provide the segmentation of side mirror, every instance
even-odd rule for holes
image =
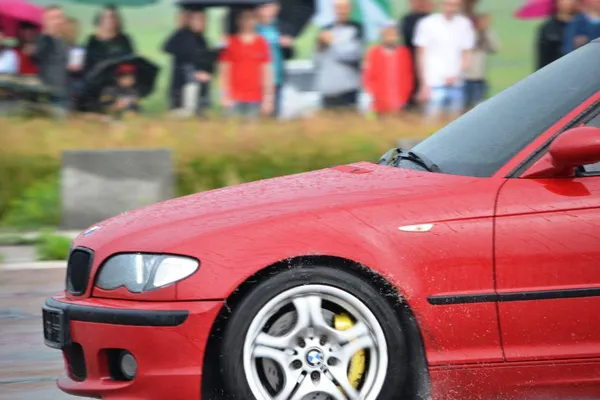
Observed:
[[[548,153],[532,166],[522,177],[525,178],[546,178],[571,177],[575,176],[577,167],[600,162],[600,129],[593,127],[577,127],[564,132],[551,143]]]

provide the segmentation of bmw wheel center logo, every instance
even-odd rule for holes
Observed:
[[[323,356],[322,352],[318,349],[313,349],[308,352],[306,357],[307,361],[310,366],[315,367],[320,366],[323,362]]]

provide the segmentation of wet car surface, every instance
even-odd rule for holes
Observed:
[[[596,66],[600,59],[600,42],[594,42],[536,73],[470,111],[407,152],[395,148],[378,163],[361,162],[198,193],[121,214],[89,228],[74,240],[66,273],[66,289],[44,302],[44,334],[48,346],[62,350],[68,365],[57,385],[67,393],[113,400],[140,398],[226,400],[225,393],[236,399],[314,400],[323,397],[359,400],[432,399],[439,400],[576,399],[597,398],[600,388],[600,354],[597,313],[600,302],[600,271],[598,267],[600,172],[593,166],[600,163],[600,82]]]

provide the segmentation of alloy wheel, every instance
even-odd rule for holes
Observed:
[[[289,400],[325,399],[346,400],[376,400],[385,380],[388,363],[387,346],[383,330],[378,320],[365,304],[352,294],[336,287],[310,284],[291,288],[279,294],[262,307],[251,323],[245,339],[243,359],[245,375],[253,395],[256,399]]]

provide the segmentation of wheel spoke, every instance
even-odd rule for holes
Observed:
[[[322,299],[318,296],[309,296],[294,300],[294,304],[298,312],[298,321],[304,323],[308,323],[310,327],[315,329],[320,333],[332,336],[338,341],[344,343],[363,336],[369,333],[369,329],[364,323],[360,322],[356,323],[352,328],[343,331],[334,329],[325,321],[322,310]],[[300,324],[299,322],[297,329]]]
[[[275,336],[262,332],[257,335],[255,342],[257,345],[261,345],[278,349],[282,349],[290,347],[292,342],[297,336],[300,333],[308,329],[311,325],[311,320],[314,315],[320,315],[320,318],[323,320],[322,312],[320,308],[320,298],[316,296],[312,296],[310,297],[306,297],[298,298],[293,301],[297,314],[297,320],[293,330],[282,336]],[[316,304],[318,308],[318,313],[315,307]],[[318,306],[315,300],[315,298],[318,302]]]
[[[302,313],[303,321],[308,321],[308,326],[314,329],[320,333],[333,333],[337,331],[327,324],[324,317],[322,307],[322,299],[318,296],[313,295],[296,299],[294,303],[299,314],[299,320]]]
[[[335,400],[347,400],[346,396],[342,393],[334,383],[324,375],[322,375],[318,381],[314,381],[308,376],[306,376],[298,388],[298,389],[289,400],[303,400],[307,395],[325,394],[327,395]]]
[[[281,391],[275,396],[274,400],[288,400],[296,388],[297,388],[301,381],[302,375],[302,370],[298,370],[294,371],[290,370],[289,367],[283,371],[285,371],[285,382],[283,387]],[[305,376],[305,380],[307,379]]]
[[[347,369],[337,366],[333,367],[328,367],[328,370],[338,385],[342,388],[346,395],[349,400],[359,400],[359,394],[357,390],[353,387],[348,378],[347,373]]]
[[[276,349],[283,349],[289,346],[291,338],[290,335],[279,336],[275,336],[268,334],[264,332],[260,332],[257,336],[255,340],[256,345],[264,346]]]
[[[284,351],[280,350],[270,347],[258,345],[254,349],[253,353],[253,357],[258,358],[265,358],[270,359],[277,362],[284,370],[289,369],[289,364],[291,363],[291,359],[289,357]]]
[[[299,331],[310,327],[315,328],[322,320],[322,324],[326,325],[324,319],[321,306],[321,298],[317,296],[308,296],[295,299],[293,302],[297,312],[298,316],[295,330]]]
[[[375,347],[375,343],[372,337],[367,335],[351,341],[340,349],[340,359],[345,369],[347,369],[349,363],[353,355],[360,350],[367,349],[372,349]]]
[[[279,364],[284,374],[284,385],[281,391],[277,395],[274,400],[287,400],[294,391],[298,385],[302,374],[302,369],[294,370],[291,366],[292,358],[284,351],[265,346],[255,346],[253,353],[253,357],[258,358],[265,358],[270,359]]]
[[[369,328],[362,322],[357,322],[354,326],[349,329],[345,330],[338,330],[332,329],[333,334],[338,341],[345,343],[362,337],[369,334]]]

